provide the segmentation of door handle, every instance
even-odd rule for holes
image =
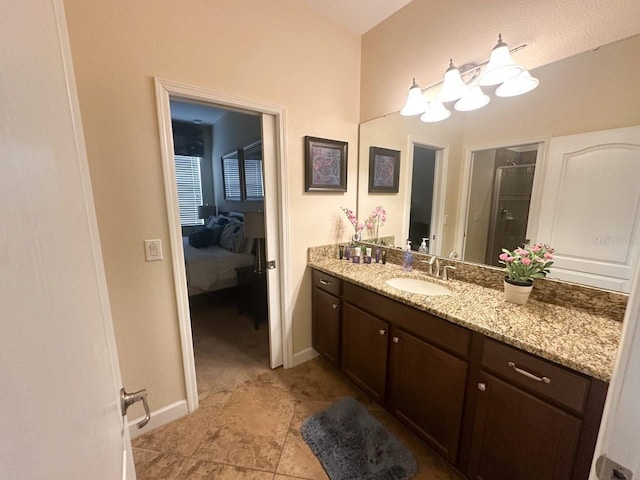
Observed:
[[[145,412],[145,417],[139,422],[137,424],[138,429],[140,429],[147,425],[151,417],[149,407],[147,401],[147,393],[146,389],[131,393],[127,393],[123,387],[120,391],[121,407],[122,415],[125,416],[129,407],[135,403],[142,401]]]

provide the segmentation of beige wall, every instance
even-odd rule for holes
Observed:
[[[227,154],[250,145],[260,140],[262,135],[261,128],[261,117],[229,111],[218,120],[213,128],[213,174],[215,189],[215,203],[218,207],[218,211],[259,211],[264,209],[264,201],[241,202],[237,201],[226,201],[224,197],[224,181],[221,158]]]
[[[355,203],[360,70],[360,37],[308,11],[296,0],[263,1],[259,0],[156,0],[138,1],[66,0],[65,5],[78,89],[123,380],[129,390],[147,387],[152,408],[158,408],[185,398],[171,262],[153,81],[154,76],[287,107],[286,130],[291,243],[289,255],[292,290],[289,302],[293,312],[294,352],[310,347],[310,276],[306,270],[307,246],[330,243],[340,239],[335,227],[340,205]],[[304,134],[348,141],[352,154],[348,172],[348,194],[304,194],[303,141]],[[165,261],[144,263],[143,239],[156,237],[163,240]]]
[[[590,1],[580,0],[484,0],[478,3],[466,0],[413,0],[410,4],[362,36],[361,122],[400,110],[405,100],[413,76],[423,88],[441,81],[451,56],[458,66],[471,62],[480,63],[488,59],[499,32],[511,48],[526,42],[527,48],[514,54],[514,59],[529,69],[640,33],[640,2],[625,0]]]
[[[481,263],[485,263],[486,251],[491,213],[492,199],[492,186],[494,180],[496,149],[477,152],[474,154],[471,173],[467,221],[464,253],[459,252],[466,261]]]

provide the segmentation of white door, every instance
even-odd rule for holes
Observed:
[[[279,223],[277,218],[274,214],[279,211],[278,204],[278,172],[277,168],[276,131],[275,116],[267,114],[262,114],[263,163],[264,167],[265,211],[265,237],[266,260],[275,262],[276,268],[282,268],[278,247],[279,243]],[[270,353],[270,361],[271,369],[283,365],[283,342],[282,321],[273,321],[281,315],[281,303],[280,280],[278,270],[271,268],[267,268],[268,302]]]
[[[552,138],[550,142],[548,159],[544,174],[543,191],[536,241],[549,244],[556,249],[555,262],[550,277],[629,293],[633,270],[638,258],[640,225],[640,126],[618,129]]]
[[[610,384],[591,471],[590,480],[620,478],[611,476],[611,468],[607,473],[603,471],[600,477],[596,477],[596,461],[600,456],[605,456],[633,473],[635,479],[640,475],[640,410],[637,405],[640,397],[640,376],[638,372],[640,365],[640,269],[636,268],[634,280],[623,324],[623,331],[612,379]],[[598,465],[606,468],[606,464]]]
[[[0,163],[0,428],[0,476],[5,480],[135,479],[130,453],[131,449],[119,405],[120,378],[93,201],[62,2],[58,0],[3,1],[0,22],[0,145],[3,154]]]

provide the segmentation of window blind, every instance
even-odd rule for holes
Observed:
[[[244,163],[245,191],[246,199],[261,199],[264,197],[262,168],[262,160],[258,159],[245,159]]]
[[[203,204],[202,197],[202,193],[201,172],[200,167],[201,157],[175,155],[175,171],[179,205],[180,221],[182,226],[193,225],[201,225],[204,223],[203,219],[198,218],[198,207]]]
[[[224,188],[225,199],[237,201],[254,200],[262,200],[264,197],[263,174],[262,146],[260,141],[256,143],[228,154],[222,157]]]
[[[223,156],[223,169],[224,187],[225,199],[230,200],[241,200],[240,169],[240,164],[238,156],[234,154]]]

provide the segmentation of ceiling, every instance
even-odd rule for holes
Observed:
[[[206,125],[213,125],[228,111],[222,109],[195,103],[182,102],[175,100],[170,100],[171,117],[172,119],[181,121],[205,124]]]
[[[363,34],[408,4],[412,0],[299,0],[318,13],[332,20],[345,26],[356,33]]]

